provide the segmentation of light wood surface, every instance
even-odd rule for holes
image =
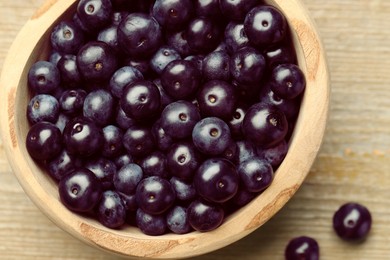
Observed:
[[[390,238],[389,201],[390,189],[389,166],[390,140],[388,135],[390,123],[389,91],[387,89],[390,78],[389,70],[390,46],[390,3],[386,1],[334,1],[304,0],[318,26],[327,53],[332,82],[331,112],[325,140],[321,151],[305,183],[291,201],[269,222],[247,237],[225,248],[197,259],[282,259],[285,246],[293,236],[308,235],[316,238],[321,246],[321,259],[388,259],[390,252],[389,242]],[[11,171],[5,156],[3,146],[0,142],[0,259],[116,259],[116,258],[89,247],[62,231],[48,220],[26,196]],[[363,203],[372,211],[374,222],[372,231],[367,241],[363,244],[353,245],[343,242],[337,238],[332,229],[331,220],[334,211],[343,203],[351,200]],[[0,69],[11,43],[22,26],[41,4],[44,0],[28,1],[15,0],[11,1],[0,0],[0,30],[2,37],[0,44]]]

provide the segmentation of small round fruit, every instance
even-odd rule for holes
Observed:
[[[223,153],[230,144],[231,138],[230,130],[227,124],[221,119],[217,117],[207,117],[197,122],[193,129],[192,136],[193,142],[196,148],[201,152],[205,154],[212,155],[218,155]]]
[[[158,22],[154,18],[149,15],[145,13],[131,13],[123,19],[120,23],[118,27],[118,41],[119,45],[124,52],[128,54],[131,58],[140,59],[144,59],[148,58],[157,50],[160,45],[162,41],[162,35],[161,28]]]
[[[219,80],[211,80],[204,84],[200,89],[197,95],[197,100],[200,112],[203,117],[217,117],[226,120],[230,119],[233,114],[237,101],[234,88],[231,84],[225,81]]]
[[[202,163],[198,169],[195,175],[193,180],[195,188],[198,194],[203,198],[208,201],[218,203],[222,203],[227,201],[233,197],[236,193],[238,189],[239,183],[239,176],[237,172],[234,164],[229,161],[225,159],[218,159],[209,159]]]
[[[90,41],[80,48],[77,54],[76,59],[78,69],[80,73],[85,81],[93,83],[93,82],[100,83],[107,81],[111,78],[112,74],[116,71],[118,61],[113,50],[107,43],[98,41]]]
[[[66,147],[70,154],[77,155],[84,158],[100,153],[104,140],[103,134],[101,128],[97,126],[94,122],[86,118],[82,117],[77,117],[69,121],[65,127],[63,134],[64,143]]]
[[[78,3],[77,10],[77,15],[83,27],[88,30],[89,33],[95,32],[102,29],[110,23],[113,10],[112,9],[112,4],[110,0],[82,0]]]
[[[135,125],[128,128],[126,132],[124,133],[123,142],[125,148],[130,155],[136,157],[142,157],[148,155],[155,147],[153,137],[151,131],[148,127],[139,126]]]
[[[343,239],[349,241],[360,241],[364,240],[367,236],[371,228],[372,221],[372,217],[370,212],[367,207],[357,203],[350,202],[343,205],[336,211],[333,217],[333,227],[338,236]]]
[[[210,18],[202,17],[193,19],[188,26],[186,31],[188,43],[190,48],[194,51],[198,53],[207,53],[215,49],[218,45],[221,37],[222,31],[218,24]]]
[[[154,116],[158,113],[160,109],[161,101],[160,93],[156,85],[152,82],[147,80],[137,81],[129,85],[124,89],[120,102],[121,107],[126,114],[135,120],[145,120],[150,118]]]
[[[140,208],[138,208],[136,212],[136,219],[135,219],[137,227],[141,230],[144,234],[152,236],[157,236],[162,235],[166,232],[167,228],[166,218],[164,214],[158,215],[153,215],[148,213],[144,211]]]
[[[115,111],[115,102],[114,98],[109,91],[103,89],[99,89],[90,92],[85,98],[83,105],[83,116],[91,120],[100,126],[105,126],[109,124]]]
[[[61,179],[58,185],[59,191],[59,195],[62,202],[66,207],[72,211],[79,212],[88,212],[92,210],[99,202],[102,195],[103,191],[101,184],[96,176],[89,170],[85,168],[78,168],[65,176]]]
[[[39,94],[51,94],[55,92],[59,87],[61,82],[60,77],[60,73],[56,66],[52,63],[47,61],[38,61],[32,65],[28,73],[28,86],[34,93]]]
[[[177,31],[185,27],[188,22],[192,17],[193,11],[193,5],[192,0],[156,0],[151,11],[154,18],[158,21],[160,25],[169,30]]]
[[[103,192],[102,197],[99,203],[97,216],[99,220],[104,226],[115,229],[121,227],[125,223],[126,217],[126,210],[123,203],[121,198],[117,192],[109,190]]]
[[[113,178],[113,182],[114,186],[117,191],[127,195],[130,195],[135,193],[137,186],[144,176],[142,168],[138,165],[134,163],[128,163],[120,168],[116,173],[115,171]]]
[[[181,206],[175,206],[168,212],[166,217],[167,219],[167,225],[168,227],[173,233],[178,234],[184,234],[188,233],[193,230],[192,229],[191,225],[189,224],[188,219],[187,209]]]
[[[286,19],[282,13],[276,8],[272,6],[268,5],[261,5],[254,8],[250,11],[247,14],[244,21],[244,29],[247,36],[249,40],[253,45],[258,46],[268,46],[276,43],[280,41],[285,37],[287,29],[287,23]]]
[[[46,122],[39,122],[31,127],[28,132],[26,140],[26,146],[27,150],[31,157],[35,159],[40,161],[49,160],[57,156],[62,150],[62,136],[60,130],[54,124]]]
[[[188,99],[192,97],[195,93],[199,86],[201,79],[201,74],[195,63],[191,61],[185,60],[174,60],[167,65],[162,72],[161,77],[161,83],[165,91],[173,98],[177,100],[182,99]]]
[[[318,260],[319,258],[319,246],[316,240],[310,237],[304,236],[299,236],[301,237],[296,237],[290,240],[285,249],[285,259],[288,260]]]
[[[31,99],[27,107],[27,118],[30,124],[33,124],[44,121],[54,123],[58,120],[60,110],[60,106],[58,100],[54,96],[47,94],[37,94]]]
[[[258,158],[253,157],[253,158],[247,160],[239,164],[238,171],[240,178],[241,182],[246,189],[250,192],[260,192],[266,189],[273,181],[274,173],[272,166],[266,161]]]
[[[261,103],[257,103],[249,108],[245,116],[243,121],[242,128],[244,135],[246,139],[251,141],[255,144],[262,147],[270,147],[278,143],[283,140],[287,133],[288,129],[288,123],[286,118],[284,114],[277,108],[272,106],[264,105]]]
[[[207,232],[215,229],[221,225],[223,221],[224,217],[224,211],[220,205],[213,204],[199,200],[194,200],[189,206],[187,210],[188,218],[190,225],[196,230],[202,232]]]
[[[136,197],[137,203],[141,209],[145,212],[149,214],[156,215],[161,214],[167,211],[173,204],[175,202],[176,194],[169,181],[157,176],[153,176],[142,179],[139,183],[136,190]]]
[[[270,87],[273,92],[278,96],[284,99],[293,99],[297,97],[304,91],[306,84],[305,76],[302,71],[297,65],[293,64],[281,64],[274,68],[271,74],[270,81]]]
[[[178,100],[180,101],[173,102],[166,106],[162,112],[160,118],[161,126],[164,130],[164,131],[174,139],[181,139],[185,138],[190,137],[193,129],[195,125],[201,118],[198,108],[192,103],[188,101],[182,100]]]

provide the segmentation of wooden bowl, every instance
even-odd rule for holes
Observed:
[[[68,17],[76,10],[76,0],[48,0],[31,18],[22,29],[12,46],[5,61],[0,83],[0,103],[3,107],[0,112],[2,138],[12,169],[26,193],[37,206],[57,225],[74,236],[90,245],[121,256],[143,258],[183,258],[203,254],[226,246],[249,234],[262,225],[278,212],[299,188],[307,175],[321,145],[327,121],[329,98],[328,71],[322,44],[306,9],[299,0],[279,0],[267,1],[282,10],[287,18],[291,29],[300,67],[305,73],[307,84],[297,123],[290,142],[289,151],[284,161],[277,170],[273,183],[267,190],[247,205],[225,219],[224,223],[214,231],[204,233],[194,232],[183,235],[168,234],[156,237],[148,236],[133,227],[126,227],[120,230],[112,230],[104,227],[96,221],[73,213],[64,207],[59,200],[56,183],[30,158],[25,146],[25,140],[29,127],[26,117],[26,108],[30,97],[27,86],[27,73],[32,64],[38,60],[47,58],[50,46],[48,39],[54,24],[61,19]]]

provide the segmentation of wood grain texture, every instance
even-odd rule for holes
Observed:
[[[330,118],[325,139],[320,153],[305,183],[291,201],[268,223],[245,238],[223,249],[194,259],[282,259],[285,246],[293,236],[308,235],[317,239],[321,248],[321,259],[388,259],[390,254],[390,203],[388,199],[390,195],[390,105],[389,101],[390,65],[390,2],[386,0],[353,0],[337,1],[303,0],[318,26],[327,53],[331,78],[332,93]],[[43,215],[24,193],[11,171],[5,156],[3,147],[0,140],[0,259],[118,259],[86,245],[61,230]],[[372,211],[374,222],[372,231],[367,241],[358,245],[346,243],[337,238],[332,229],[331,219],[334,212],[343,202],[356,201],[363,203]],[[44,1],[40,0],[0,0],[0,30],[2,37],[0,44],[0,70],[11,43],[22,26]]]

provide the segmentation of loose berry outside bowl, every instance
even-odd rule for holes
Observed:
[[[57,185],[29,155],[26,149],[25,142],[29,126],[26,116],[26,107],[31,97],[27,87],[27,74],[32,64],[40,59],[47,59],[50,47],[49,41],[50,31],[57,22],[74,14],[77,0],[58,0],[56,1],[47,1],[31,18],[22,29],[15,40],[4,63],[0,84],[0,103],[4,108],[0,110],[1,128],[3,144],[13,171],[26,193],[41,211],[58,226],[78,239],[92,246],[114,254],[131,258],[184,258],[204,254],[224,247],[242,238],[260,227],[277,213],[294,194],[304,181],[319,151],[323,138],[327,121],[329,100],[329,80],[324,50],[314,24],[303,4],[298,0],[286,1],[282,0],[264,1],[279,8],[287,17],[298,58],[298,63],[305,75],[307,83],[295,128],[289,143],[289,150],[283,162],[276,171],[274,180],[269,188],[245,206],[227,217],[221,226],[210,232],[192,232],[184,235],[168,234],[160,236],[149,236],[142,233],[136,228],[128,226],[118,230],[108,229],[93,219],[73,213],[63,206],[58,196]]]

